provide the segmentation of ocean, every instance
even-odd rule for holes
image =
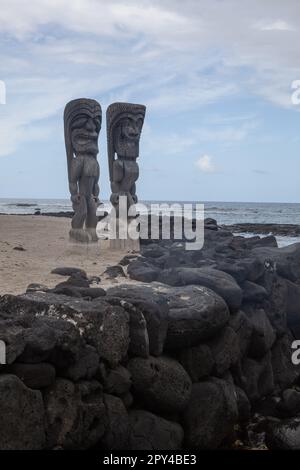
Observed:
[[[232,202],[198,201],[204,203],[205,213],[205,217],[210,217],[216,219],[219,224],[253,223],[260,223],[264,224],[268,223],[277,224],[293,224],[300,225],[300,203],[270,203]],[[42,213],[57,212],[64,212],[72,210],[70,200],[66,199],[0,199],[0,213],[9,214],[33,214],[39,209]],[[279,246],[285,246],[292,243],[300,241],[300,237],[292,237],[288,235],[286,236],[276,236]],[[176,201],[139,201],[147,206],[151,203],[173,203]],[[109,205],[108,201],[103,201],[103,210],[107,209]],[[177,201],[180,203],[187,203],[192,201]],[[250,236],[254,234],[242,234],[246,236]]]

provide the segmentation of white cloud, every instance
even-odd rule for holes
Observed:
[[[213,157],[209,155],[206,154],[202,156],[196,161],[196,165],[200,170],[201,172],[208,173],[216,173],[219,171],[214,162],[213,161]]]
[[[173,113],[194,112],[221,100],[252,94],[281,107],[292,108],[290,82],[300,78],[300,65],[296,59],[300,54],[300,32],[293,24],[300,15],[300,4],[297,0],[264,2],[260,0],[248,0],[249,7],[245,15],[245,3],[238,0],[217,1],[211,0],[186,1],[174,0],[110,0],[33,0],[29,3],[22,0],[1,0],[0,31],[3,39],[0,53],[1,69],[7,85],[7,107],[0,113],[1,139],[0,155],[14,152],[22,143],[26,135],[35,136],[34,128],[43,126],[42,121],[55,116],[60,123],[63,106],[70,99],[77,96],[99,97],[103,106],[114,100],[141,101],[147,105],[149,112],[172,117]],[[174,152],[202,141],[238,142],[244,139],[250,131],[246,126],[228,126],[218,129],[204,128],[192,130],[189,122],[182,130],[182,135],[173,135],[172,126],[166,138]],[[36,136],[45,135],[38,130]]]
[[[256,27],[262,31],[293,31],[294,29],[290,24],[285,21],[281,20],[276,20],[278,21],[270,22],[266,22],[257,24]]]

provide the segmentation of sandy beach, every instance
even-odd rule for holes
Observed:
[[[125,254],[115,251],[100,249],[99,244],[82,245],[70,243],[68,234],[70,226],[70,219],[54,217],[38,216],[0,215],[0,295],[11,293],[16,294],[24,293],[29,283],[40,283],[52,287],[63,280],[61,276],[50,274],[54,268],[63,266],[78,267],[84,269],[89,276],[101,276],[107,267],[118,263]],[[101,285],[105,286],[106,284],[119,281],[102,278]]]

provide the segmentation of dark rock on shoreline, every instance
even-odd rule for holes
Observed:
[[[87,272],[82,269],[74,267],[57,267],[51,271],[51,274],[55,274],[63,276],[70,276],[78,274],[82,276],[83,278],[87,278]]]
[[[251,223],[236,223],[238,224],[227,225],[223,226],[227,229],[233,232],[251,233],[266,234],[272,233],[274,235],[292,236],[293,237],[300,236],[300,226],[292,224],[285,224]]]
[[[55,369],[51,364],[45,363],[31,364],[15,363],[8,368],[8,373],[15,375],[28,387],[32,389],[41,389],[49,386],[53,384],[55,380],[56,373]]]
[[[168,420],[143,410],[132,410],[129,415],[131,429],[130,448],[137,450],[172,450],[180,450],[182,445],[184,434],[183,430],[179,424]]]
[[[140,336],[142,338],[146,334],[149,342],[149,352],[155,356],[162,354],[167,333],[168,325],[168,317],[169,313],[168,298],[150,285],[135,286],[123,284],[123,285],[107,289],[107,301],[110,302],[115,298],[122,302],[126,301],[128,305],[125,305],[130,316],[130,327],[134,329],[137,335],[139,324]],[[146,326],[146,333],[144,332],[143,319],[145,320]],[[130,308],[130,303],[135,309]]]
[[[164,293],[169,300],[169,323],[165,348],[169,350],[181,349],[195,345],[201,341],[209,339],[215,335],[225,326],[229,319],[229,311],[223,299],[206,287],[194,286],[187,286],[183,287],[177,287],[171,288],[163,287],[159,287],[160,291]]]
[[[226,302],[231,311],[237,311],[242,303],[242,291],[233,278],[229,274],[210,268],[173,268],[175,269],[165,270],[161,272],[158,278],[159,281],[173,286],[198,285],[206,287],[211,289],[221,296]]]
[[[158,358],[150,357],[149,359],[135,358],[129,361],[128,367],[132,377],[132,382],[134,390],[151,410],[169,412],[180,411],[184,409],[188,404],[191,392],[191,381],[188,375],[182,366],[177,362],[167,357],[163,357]]]
[[[92,279],[80,268],[61,267],[53,273],[68,276],[53,289],[37,284],[29,286],[25,295],[0,297],[0,339],[6,343],[6,365],[0,366],[0,410],[4,432],[0,433],[0,449],[71,449],[138,450],[216,449],[222,447],[265,448],[265,439],[270,448],[300,448],[298,415],[300,407],[300,366],[292,362],[292,344],[300,335],[299,307],[300,303],[300,243],[277,249],[274,237],[236,237],[227,229],[221,229],[214,220],[205,220],[205,243],[201,250],[185,251],[185,240],[160,240],[141,243],[141,254],[128,255],[103,276],[121,281],[125,272],[140,283],[120,283],[114,280],[111,288],[102,289],[94,285],[100,282],[99,278]]]
[[[207,449],[214,449],[220,445],[225,437],[229,435],[232,431],[238,415],[236,394],[233,386],[228,382],[218,379],[212,379],[204,382],[194,384],[190,401],[188,406],[184,414],[184,425],[186,444],[188,448]]]
[[[1,418],[0,441],[0,446],[1,450],[40,450],[45,448],[45,416],[42,395],[40,391],[34,391],[24,385],[16,375],[4,374],[0,374],[0,412]]]

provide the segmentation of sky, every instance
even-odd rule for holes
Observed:
[[[137,186],[139,200],[300,202],[300,102],[295,87],[300,79],[300,2],[296,0],[132,0],[30,0],[1,0],[0,17],[0,79],[6,87],[6,104],[0,104],[0,198],[69,198],[63,130],[63,108],[69,100],[80,97],[93,98],[100,102],[103,110],[103,122],[100,137],[100,199],[107,200],[110,194],[107,159],[105,113],[108,105],[116,100],[146,104],[147,110],[140,145],[140,175]]]

